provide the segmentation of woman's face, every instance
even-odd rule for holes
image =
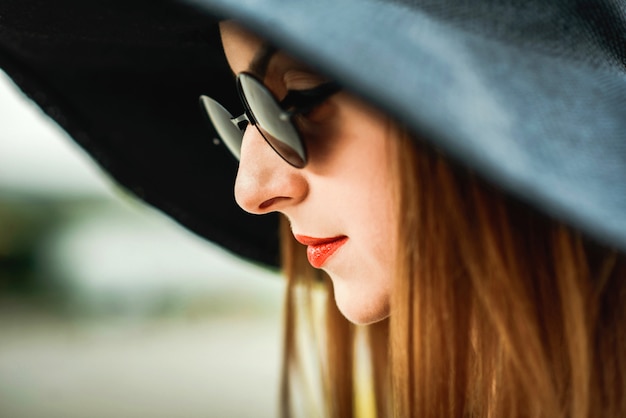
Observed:
[[[394,185],[390,159],[393,153],[394,141],[390,139],[390,124],[385,116],[349,94],[341,91],[305,115],[303,123],[308,126],[303,135],[308,154],[308,163],[302,170],[289,165],[268,145],[256,128],[249,126],[245,131],[235,189],[236,202],[247,212],[261,214],[277,211],[283,213],[289,219],[294,237],[307,246],[307,254],[312,266],[325,270],[332,279],[336,303],[346,318],[355,323],[372,323],[389,315],[389,300],[396,249]],[[299,62],[278,51],[269,60],[264,74],[256,74],[280,101],[289,90],[311,89],[327,81]],[[234,73],[254,72],[251,64],[264,49],[264,42],[232,23],[227,21],[221,25],[222,40],[229,64]]]

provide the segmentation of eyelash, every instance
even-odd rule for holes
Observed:
[[[327,98],[317,103],[310,103],[311,98],[310,93],[315,90],[315,88],[309,89],[298,90],[292,89],[288,90],[286,95],[282,102],[289,101],[290,103],[290,108],[297,110],[292,118],[299,128],[303,122],[312,123],[310,115],[326,104],[329,98]],[[304,107],[303,111],[299,109]]]
[[[318,116],[320,111],[327,103],[323,101],[306,110],[305,112],[300,112],[292,116],[292,120],[297,129],[306,137],[312,138],[320,134],[320,130],[323,126],[324,118]]]

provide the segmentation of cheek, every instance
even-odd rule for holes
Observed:
[[[354,174],[353,183],[348,192],[352,191],[356,202],[353,211],[360,218],[359,222],[369,235],[376,238],[374,246],[380,254],[388,259],[391,251],[390,246],[395,242],[397,215],[396,180],[393,175],[392,156],[392,144],[393,138],[389,138],[387,130],[378,126],[378,129],[368,131],[371,135],[363,135],[360,142],[364,144],[360,150],[359,161],[360,166],[351,168]]]
[[[395,267],[397,248],[397,238],[395,222],[388,206],[381,206],[377,210],[373,210],[361,218],[359,224],[360,231],[355,231],[356,250],[355,271],[360,270],[362,275],[367,277],[367,281],[362,282],[375,287],[379,287],[388,290]]]
[[[345,154],[341,165],[343,172],[336,176],[345,180],[340,193],[345,206],[344,211],[347,223],[353,228],[353,233],[361,237],[360,246],[370,252],[370,256],[392,269],[397,239],[396,227],[398,214],[394,158],[397,153],[398,140],[392,137],[389,120],[377,111],[359,103],[346,114],[346,120],[352,121],[345,126],[343,150]]]
[[[333,263],[329,263],[328,270],[334,285],[335,298],[337,305],[346,318],[356,323],[369,323],[385,318],[389,311],[389,301],[395,264],[397,242],[397,208],[395,170],[393,160],[396,155],[396,139],[391,137],[390,122],[382,114],[356,101],[341,102],[340,117],[341,125],[337,127],[336,134],[329,138],[328,153],[325,158],[312,158],[309,167],[313,187],[309,198],[315,205],[315,213],[323,213],[326,221],[334,226],[332,231],[348,235],[350,239],[350,247]]]
[[[390,139],[386,124],[369,124],[360,134],[351,153],[353,158],[346,164],[345,183],[340,198],[342,203],[337,210],[342,213],[347,234],[353,239],[354,246],[349,268],[342,272],[344,277],[335,279],[337,304],[347,318],[356,323],[374,322],[384,318],[388,315],[393,273],[395,269],[397,249],[397,203],[394,170],[392,159],[394,155],[393,138]]]

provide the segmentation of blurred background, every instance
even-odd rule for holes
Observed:
[[[0,418],[198,417],[277,417],[277,403],[283,282],[278,275],[243,262],[186,231],[161,214],[142,205],[116,187],[64,133],[18,92],[6,76],[0,72]]]

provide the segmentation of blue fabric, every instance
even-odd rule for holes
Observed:
[[[422,137],[487,179],[544,212],[579,228],[604,242],[626,249],[626,45],[625,6],[623,2],[597,1],[423,1],[317,0],[313,1],[247,0],[240,1],[196,0],[196,4],[218,8],[226,16],[236,18],[303,60],[323,69],[339,81],[380,106],[409,126]]]

